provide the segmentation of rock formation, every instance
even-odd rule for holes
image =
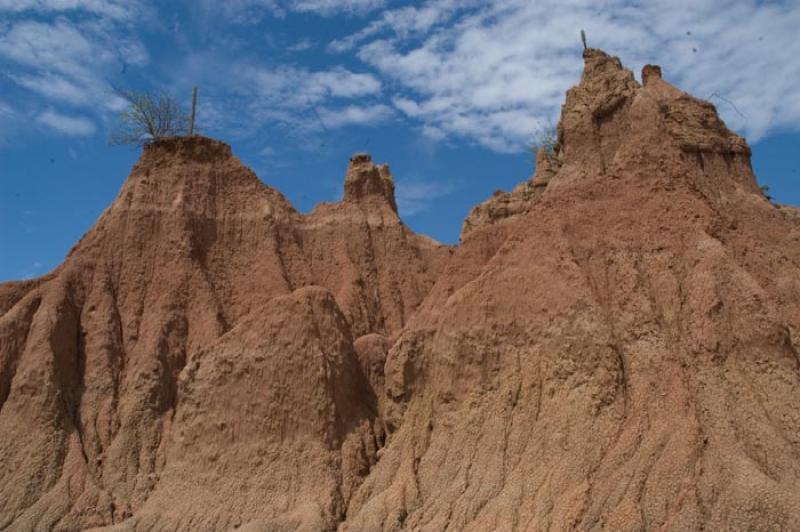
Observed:
[[[411,232],[399,221],[391,187],[374,189],[375,181],[392,183],[387,166],[376,167],[365,157],[354,159],[347,174],[345,202],[320,206],[308,217],[297,213],[280,193],[265,186],[218,141],[199,137],[162,141],[147,147],[116,199],[56,271],[41,280],[1,285],[0,336],[0,529],[74,530],[120,522],[129,527],[231,528],[235,523],[254,519],[270,528],[330,529],[343,517],[347,498],[369,467],[384,431],[376,420],[376,398],[361,369],[353,344],[363,334],[391,338],[398,333],[437,278],[450,249]]]
[[[616,57],[587,48],[582,80],[567,93],[553,153],[541,152],[533,179],[478,206],[465,222],[461,245],[453,250],[410,232],[398,218],[391,175],[365,155],[354,155],[346,175],[344,200],[303,215],[234,159],[226,145],[206,138],[171,139],[148,147],[112,205],[57,269],[39,280],[0,286],[0,530],[342,530],[800,530],[800,217],[794,208],[773,206],[757,188],[746,142],[726,128],[711,105],[670,86],[657,66],[644,67],[641,86]]]
[[[582,82],[567,93],[546,187],[536,187],[538,179],[475,209],[462,243],[426,299],[389,352],[384,370],[389,401],[381,413],[392,430],[379,462],[352,498],[343,530],[800,530],[800,321],[800,225],[761,196],[752,174],[747,144],[723,125],[710,104],[689,96],[660,78],[659,69],[647,67],[642,88],[616,58],[589,48]],[[503,216],[499,203],[516,205]]]

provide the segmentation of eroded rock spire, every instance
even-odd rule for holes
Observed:
[[[397,212],[394,183],[391,173],[387,164],[374,165],[370,154],[365,153],[357,153],[351,157],[345,178],[344,189],[344,202],[358,202],[367,198],[381,198],[386,201],[393,210]]]

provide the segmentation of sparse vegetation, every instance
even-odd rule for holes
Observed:
[[[768,194],[770,187],[767,185],[762,185],[759,187],[762,193],[767,200],[772,201],[772,196]]]
[[[188,135],[193,136],[195,132],[196,102],[197,104],[197,90],[198,92],[197,86],[194,86],[192,92],[192,97],[191,112],[189,124],[189,130]]]
[[[156,94],[149,92],[116,89],[115,93],[127,102],[127,107],[121,112],[118,123],[110,135],[109,142],[114,145],[135,145],[142,146],[166,137],[186,135],[190,123],[189,118],[174,99],[164,93]]]
[[[558,138],[555,125],[550,124],[545,127],[540,128],[537,132],[534,133],[533,139],[528,147],[533,154],[534,160],[540,148],[544,148],[548,156],[553,156],[558,146]]]

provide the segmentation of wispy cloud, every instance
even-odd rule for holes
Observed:
[[[53,12],[84,11],[120,20],[134,18],[140,10],[139,2],[132,0],[0,0],[0,12],[22,13],[27,11],[44,12]]]
[[[330,16],[336,14],[342,14],[363,15],[382,7],[386,4],[386,0],[294,0],[288,3],[288,7],[294,11],[303,12],[310,12],[325,16]]]
[[[60,17],[50,23],[37,20],[20,20],[0,31],[0,57],[14,66],[6,78],[49,104],[56,104],[82,108],[91,113],[101,117],[107,113],[118,110],[120,105],[119,98],[113,95],[108,79],[111,73],[126,65],[142,67],[148,63],[148,55],[143,45],[135,38],[128,36],[112,22],[93,19],[83,19],[78,23]],[[58,4],[67,7],[76,2],[50,2],[54,9]],[[81,5],[91,5],[100,10],[99,4],[77,2]]]
[[[12,116],[15,114],[12,108],[4,102],[0,101],[0,117],[7,117]]]
[[[386,5],[386,0],[228,0],[224,2],[219,2],[215,0],[200,0],[205,10],[223,15],[228,21],[239,24],[255,24],[268,15],[277,18],[284,18],[290,13],[307,13],[325,17],[329,17],[337,15],[354,16],[364,16]]]
[[[434,206],[436,201],[452,192],[454,188],[452,184],[445,182],[436,182],[417,179],[408,179],[406,180],[398,180],[396,184],[396,197],[400,214],[406,217],[411,217],[420,213],[428,210]]]
[[[42,267],[42,263],[39,261],[34,261],[31,265],[22,272],[20,276],[24,280],[31,279],[41,274]]]
[[[233,68],[232,75],[242,82],[247,84],[247,92],[257,97],[261,103],[269,103],[283,107],[306,107],[309,102],[320,103],[332,98],[342,98],[346,99],[370,96],[380,93],[382,85],[379,79],[370,74],[352,72],[342,67],[336,67],[329,70],[313,71],[303,68],[284,66],[279,66],[272,68],[251,64],[240,64]]]
[[[317,44],[309,38],[303,38],[293,44],[288,46],[286,50],[293,52],[300,52],[308,50],[314,48]]]
[[[94,123],[86,117],[65,115],[51,110],[40,113],[36,118],[37,123],[59,133],[71,136],[88,136],[92,134],[96,131],[96,127]]]
[[[359,58],[375,68],[397,88],[394,103],[399,110],[438,136],[466,138],[498,151],[521,151],[536,129],[556,117],[566,89],[578,80],[582,66],[578,33],[585,28],[591,44],[621,56],[636,73],[645,62],[662,63],[666,78],[701,97],[721,95],[715,102],[728,123],[755,141],[771,131],[799,128],[800,118],[800,41],[795,35],[800,23],[800,4],[792,0],[762,3],[755,0],[683,0],[634,4],[627,0],[571,0],[566,4],[557,0],[491,0],[478,3],[431,0],[420,6],[387,10],[361,30],[332,44],[331,50],[356,50]],[[743,116],[739,115],[725,100],[733,101]]]
[[[59,74],[46,72],[41,74],[36,74],[10,75],[9,78],[17,84],[43,96],[48,99],[64,102],[75,105],[85,105],[90,101],[91,96],[84,86],[79,86]]]
[[[370,38],[385,32],[390,32],[396,36],[405,39],[426,34],[434,28],[451,20],[458,12],[467,10],[480,3],[476,0],[440,0],[434,2],[430,1],[421,6],[408,6],[396,9],[384,11],[378,18],[356,33],[334,41],[330,43],[329,50],[335,52],[343,52],[351,50],[357,45]]]
[[[394,115],[394,110],[389,106],[382,104],[376,104],[364,106],[349,105],[341,108],[333,109],[319,108],[318,113],[325,126],[329,128],[337,128],[350,125],[360,125],[364,126],[375,125],[383,122],[390,118]]]
[[[91,44],[81,31],[66,20],[59,20],[51,24],[29,20],[14,23],[0,38],[0,54],[20,64],[39,69],[45,69],[68,74],[89,74],[88,63],[89,56],[94,50]],[[108,52],[104,50],[97,50],[101,52],[100,59]]]
[[[215,73],[216,79],[208,79],[204,100],[209,107],[202,111],[204,123],[211,119],[214,129],[248,135],[253,134],[262,127],[281,127],[297,138],[352,124],[383,120],[394,114],[393,109],[376,101],[382,93],[382,82],[373,74],[353,72],[342,67],[314,71],[306,68],[285,65],[269,66],[246,62],[230,65],[221,65]]]
[[[8,133],[14,130],[14,123],[16,119],[16,114],[12,108],[1,100],[0,101],[0,148],[4,147],[8,141]]]

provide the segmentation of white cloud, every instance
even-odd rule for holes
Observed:
[[[79,116],[72,116],[61,114],[52,110],[48,110],[36,116],[36,122],[59,133],[71,136],[88,136],[93,134],[96,130],[94,123],[87,118]]]
[[[308,50],[316,46],[315,42],[308,38],[303,38],[295,43],[287,47],[287,50],[293,52],[300,52]]]
[[[440,0],[427,3],[421,7],[410,6],[384,11],[378,19],[373,21],[364,28],[356,33],[332,42],[329,46],[330,50],[336,52],[349,51],[361,42],[369,38],[384,32],[390,32],[402,38],[412,37],[429,31],[436,26],[449,21],[457,12],[465,10],[478,4],[477,0]]]
[[[138,40],[126,37],[115,25],[103,21],[87,20],[79,24],[60,18],[50,23],[30,20],[22,20],[0,32],[0,57],[14,63],[14,72],[7,77],[20,86],[48,100],[86,108],[100,114],[119,109],[119,99],[113,96],[107,77],[121,68],[125,68],[129,65],[141,67],[147,64],[149,59],[146,50]]]
[[[422,112],[418,103],[412,100],[406,98],[400,97],[395,97],[393,100],[393,104],[401,111],[407,115],[411,117],[419,117]]]
[[[199,2],[207,12],[221,14],[226,20],[238,24],[254,24],[260,22],[267,14],[277,18],[285,18],[289,12],[302,13],[309,13],[324,17],[328,17],[336,15],[357,16],[363,16],[386,5],[386,0],[228,0],[221,2],[214,0],[199,0]]]
[[[21,278],[26,280],[31,279],[41,274],[42,263],[39,261],[34,261],[31,265],[22,272]],[[26,232],[34,232],[33,230],[29,231],[27,229],[35,229],[31,227],[27,227]]]
[[[370,74],[354,73],[340,67],[332,70],[311,73],[309,79],[306,85],[307,89],[314,94],[323,93],[327,93],[335,97],[339,97],[350,98],[376,94],[381,91],[381,82],[374,76]]]
[[[329,16],[342,13],[359,15],[363,15],[384,6],[386,2],[385,0],[292,0],[288,6],[290,10],[301,12],[310,12],[325,16]]]
[[[422,126],[422,134],[427,138],[436,142],[444,141],[447,137],[447,134],[439,128],[435,126],[427,125],[428,124]]]
[[[341,67],[318,71],[312,71],[305,68],[285,66],[269,67],[247,63],[231,66],[225,77],[225,87],[214,86],[210,90],[223,96],[216,100],[220,106],[214,113],[221,119],[216,125],[225,129],[236,130],[242,134],[247,128],[253,132],[263,126],[278,126],[288,130],[297,138],[352,124],[367,123],[384,120],[394,113],[391,108],[374,100],[380,96],[383,86],[378,78],[370,74],[353,72]],[[241,118],[243,113],[248,117],[243,124]],[[359,99],[359,106],[351,103],[354,99]],[[230,86],[236,87],[231,95]]]
[[[423,126],[431,138],[450,136],[467,138],[497,151],[521,151],[538,128],[556,118],[566,90],[580,79],[581,66],[579,30],[586,29],[590,46],[600,47],[618,56],[637,73],[644,63],[661,63],[666,79],[704,99],[715,93],[735,104],[744,118],[720,97],[714,100],[726,122],[755,141],[771,131],[799,128],[800,117],[800,39],[795,38],[800,22],[800,3],[787,0],[765,4],[754,0],[681,0],[633,4],[626,0],[539,0],[492,0],[478,3],[432,0],[419,7],[406,7],[388,11],[356,33],[332,44],[331,50],[346,50],[356,47],[360,58],[383,74],[399,92],[393,99],[394,106]]]
[[[49,99],[60,101],[76,105],[85,105],[91,97],[85,87],[80,87],[62,76],[56,74],[46,73],[41,75],[32,75],[28,74],[20,75],[11,75],[8,77],[18,84]]]
[[[362,106],[349,105],[341,108],[331,109],[322,108],[318,110],[319,115],[325,126],[332,129],[350,125],[363,125],[368,126],[377,124],[385,121],[393,116],[394,112],[389,106],[382,104],[374,104],[376,105]]]
[[[138,12],[138,2],[131,0],[0,0],[0,12],[6,12],[19,13],[28,11],[43,12],[85,11],[115,19],[132,19]]]
[[[398,180],[396,184],[396,197],[399,211],[402,216],[406,217],[410,217],[430,209],[438,199],[447,195],[453,191],[454,187],[450,183],[444,182],[434,182],[417,179],[408,179],[406,180]]]
[[[300,107],[307,106],[309,102],[320,102],[330,98],[348,98],[363,97],[378,94],[381,90],[381,82],[371,74],[355,73],[341,67],[320,71],[310,71],[304,68],[283,66],[269,68],[249,64],[236,66],[234,75],[249,83],[253,91],[263,99],[283,106]]]
[[[69,74],[83,74],[90,73],[86,62],[94,51],[91,44],[80,30],[67,21],[59,20],[52,24],[33,21],[23,21],[14,25],[0,37],[0,55],[22,64],[37,68],[52,70]],[[101,53],[100,57],[90,57],[103,61],[106,50],[95,50]]]
[[[261,21],[264,16],[268,14],[278,18],[282,18],[286,16],[286,11],[278,0],[227,0],[223,2],[216,0],[199,0],[195,3],[203,8],[205,16],[215,19],[220,16],[226,21],[236,24],[255,24]]]
[[[369,73],[352,71],[340,66],[319,70],[293,65],[258,62],[254,59],[231,59],[229,55],[201,52],[186,58],[185,67],[176,74],[181,79],[190,79],[201,87],[198,114],[201,130],[207,133],[220,134],[230,138],[244,138],[280,132],[281,137],[300,147],[304,147],[310,138],[328,134],[330,130],[349,125],[378,123],[395,115],[395,111],[382,101],[383,86],[378,77]]]
[[[0,100],[0,148],[4,147],[8,142],[7,133],[14,130],[14,123],[17,118],[17,114],[11,107]]]

